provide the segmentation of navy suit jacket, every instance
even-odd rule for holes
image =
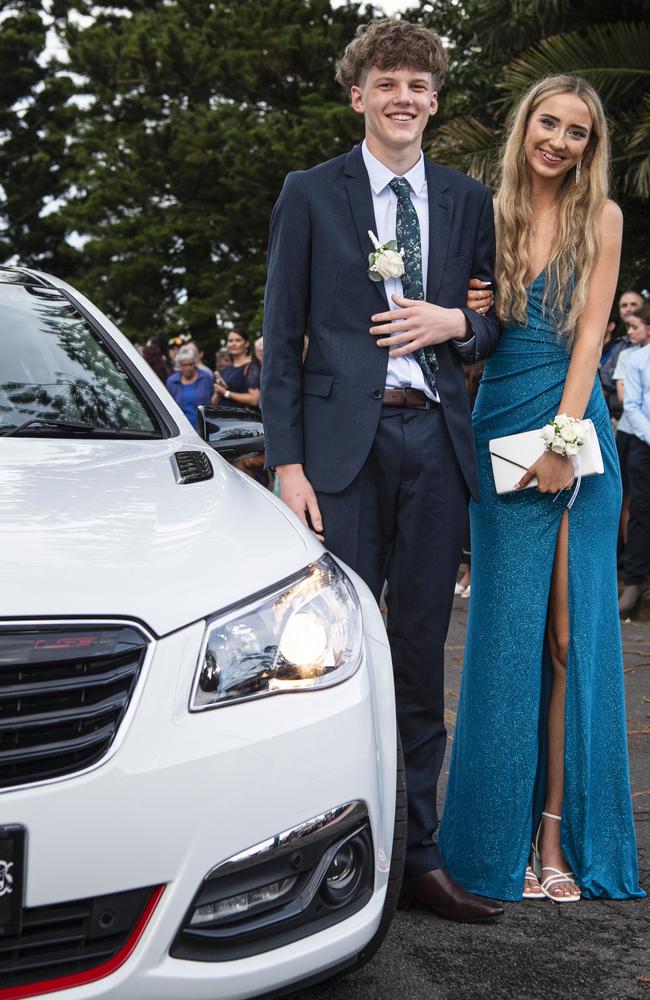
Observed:
[[[379,421],[388,360],[387,348],[379,348],[369,330],[372,315],[389,309],[383,283],[368,279],[368,255],[373,249],[367,230],[376,231],[371,189],[360,146],[350,152],[306,171],[289,173],[271,217],[265,309],[262,402],[268,467],[299,462],[316,491],[335,493],[346,488],[360,470],[369,453]],[[475,334],[474,351],[462,359],[469,363],[486,357],[495,346],[501,329],[492,310],[483,317],[465,307],[469,277],[492,281],[495,249],[492,197],[487,188],[463,174],[425,160],[429,206],[429,251],[426,300],[443,306],[463,308]],[[437,386],[448,431],[470,492],[478,496],[475,448],[460,354],[451,341],[435,347],[439,362]],[[309,333],[309,348],[302,364],[304,334]]]

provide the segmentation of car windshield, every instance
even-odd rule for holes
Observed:
[[[123,368],[107,351],[92,328],[62,293],[55,289],[37,285],[0,283],[0,434],[26,423],[25,434],[44,432],[43,422],[67,421],[91,425],[89,429],[96,433],[130,433],[145,436],[159,436],[159,430],[152,414],[136,391]],[[60,432],[67,433],[62,425]]]

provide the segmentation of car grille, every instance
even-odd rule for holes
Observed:
[[[130,702],[145,658],[148,640],[138,629],[129,625],[58,626],[0,627],[0,789],[51,779],[85,769],[100,760],[109,749]]]
[[[33,989],[23,992],[20,988],[32,983],[47,984],[48,991],[95,980],[115,970],[128,958],[162,893],[162,887],[150,887],[60,904],[23,909],[22,928],[19,934],[0,938],[0,997],[8,990],[11,997],[34,996]]]

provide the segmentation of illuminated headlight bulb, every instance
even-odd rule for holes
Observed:
[[[299,612],[291,616],[283,631],[279,646],[279,651],[285,660],[299,667],[314,668],[322,668],[325,664],[325,658],[328,647],[328,638],[324,623],[320,617],[311,612]]]

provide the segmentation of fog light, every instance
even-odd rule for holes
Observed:
[[[355,893],[363,874],[366,852],[362,841],[356,838],[342,845],[337,851],[327,871],[321,887],[321,892],[326,901],[337,906],[347,903]]]
[[[293,888],[297,880],[296,876],[287,878],[235,895],[197,907],[190,921],[190,926],[198,926],[213,922],[219,922],[248,914],[254,908],[260,905],[274,902],[280,899]]]

